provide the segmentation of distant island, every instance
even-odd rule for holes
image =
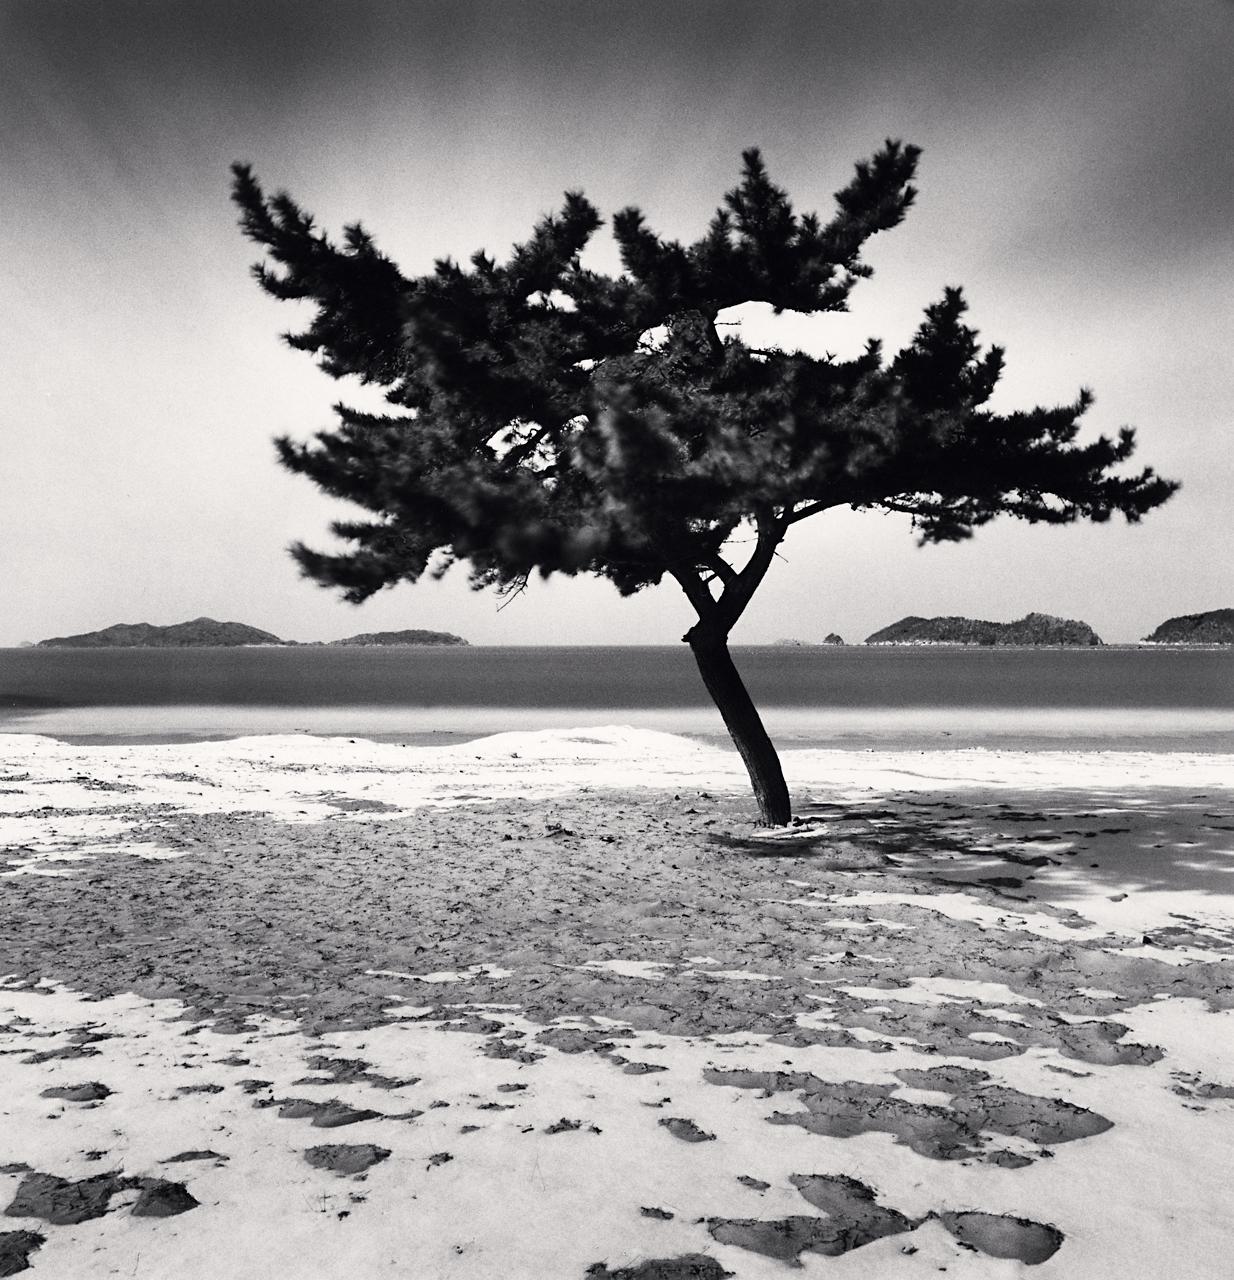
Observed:
[[[191,621],[167,626],[156,626],[148,623],[116,624],[97,631],[38,641],[36,648],[168,648],[264,646],[303,647],[297,641],[286,641],[271,633],[242,623],[217,621],[205,616]],[[469,644],[465,639],[449,633],[425,630],[405,630],[389,632],[365,633],[335,641],[310,643],[315,646],[456,646]]]
[[[1015,622],[1000,623],[954,616],[927,618],[909,616],[868,636],[865,643],[869,645],[921,645],[1024,646],[1099,646],[1104,643],[1087,623],[1034,612]]]
[[[1148,636],[1144,638],[1144,643],[1156,644],[1225,645],[1234,644],[1234,609],[1220,609],[1202,613],[1172,617],[1161,624]]]
[[[461,637],[450,633],[427,630],[407,630],[371,633],[363,633],[346,638],[328,642],[331,646],[466,646],[469,642]]]
[[[845,644],[843,640],[837,633],[830,633],[821,641],[806,641],[796,638],[779,638],[773,642],[776,647],[804,647],[808,648],[841,645]]]
[[[146,623],[112,625],[97,631],[38,641],[37,647],[54,648],[94,648],[117,647],[167,648],[202,647],[231,647],[253,645],[281,645],[285,643],[276,635],[242,623],[220,622],[204,616],[191,621],[167,626],[157,626]]]

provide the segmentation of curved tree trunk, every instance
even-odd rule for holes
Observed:
[[[719,710],[726,726],[747,768],[762,820],[769,826],[787,825],[791,819],[791,805],[779,758],[729,653],[726,635],[707,631],[696,625],[684,637],[690,646],[706,688]]]

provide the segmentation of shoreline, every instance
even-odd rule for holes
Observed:
[[[468,641],[462,638],[453,642],[432,644],[355,644],[342,641],[285,641],[242,644],[132,645],[111,644],[97,645],[52,644],[44,641],[13,645],[0,645],[0,653],[31,650],[71,650],[97,652],[104,650],[170,650],[279,649],[296,648],[305,649],[338,648],[380,650],[543,649],[557,650],[666,649],[676,647],[662,642],[617,644],[499,644]],[[992,643],[924,640],[843,642],[838,644],[824,641],[776,640],[760,642],[731,642],[730,649],[802,649],[826,651],[925,647],[964,650],[1031,651],[1078,651],[1152,649],[1234,651],[1234,641],[1156,641],[1142,639],[1088,643]]]
[[[152,745],[288,734],[325,739],[346,737],[413,746],[460,745],[499,733],[547,730],[567,731],[578,724],[625,723],[635,728],[677,735],[729,750],[731,743],[714,707],[686,706],[637,709],[569,707],[269,707],[217,704],[163,706],[115,706],[33,710],[0,716],[0,734],[47,736],[73,745]],[[826,749],[855,751],[976,749],[1009,750],[1169,751],[1234,754],[1234,708],[1075,707],[1071,708],[958,707],[789,708],[772,706],[763,709],[763,720],[780,750]]]

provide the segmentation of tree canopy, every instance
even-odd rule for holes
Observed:
[[[1079,424],[1092,399],[1086,390],[1066,404],[999,415],[987,407],[1003,368],[1001,348],[981,348],[957,287],[929,307],[910,345],[887,359],[876,339],[855,360],[755,348],[716,325],[721,311],[751,301],[806,314],[845,310],[851,290],[872,271],[860,256],[869,237],[898,225],[913,203],[918,148],[888,140],[837,193],[830,220],[796,212],[754,148],[743,153],[741,176],[696,242],[686,245],[656,236],[636,207],[611,218],[624,271],[615,277],[588,269],[581,256],[603,218],[581,193],[574,192],[500,263],[478,251],[466,266],[444,258],[422,277],[405,276],[359,224],[347,226],[336,244],[288,194],[267,195],[247,165],[234,165],[234,194],[244,231],[267,255],[254,274],[268,294],[315,305],[309,327],[285,337],[334,378],[352,375],[383,389],[390,413],[363,413],[339,403],[336,425],[306,442],[276,441],[282,464],[368,514],[332,527],[350,547],[341,553],[292,548],[305,574],[359,603],[383,587],[467,562],[474,585],[516,589],[533,573],[599,574],[629,595],[672,576],[700,617],[687,640],[721,648],[793,523],[837,506],[907,512],[923,543],[962,539],[998,515],[1057,524],[1121,514],[1136,522],[1178,487],[1147,468],[1127,476],[1114,470],[1134,452],[1133,431],[1079,443]],[[706,670],[702,672],[744,756],[742,738]],[[755,534],[743,564],[730,554],[742,529]]]

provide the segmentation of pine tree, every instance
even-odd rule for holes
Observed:
[[[266,293],[315,304],[313,323],[285,339],[336,378],[351,375],[382,388],[392,411],[375,415],[337,405],[337,426],[306,443],[276,441],[282,465],[362,509],[368,517],[332,526],[351,549],[332,555],[297,545],[292,550],[305,575],[359,603],[383,587],[468,563],[473,586],[517,591],[534,574],[599,574],[627,596],[671,577],[698,614],[684,638],[749,772],[763,821],[788,823],[791,803],[777,755],[731,658],[727,643],[791,525],[835,506],[908,512],[923,544],[962,539],[1001,513],[1033,522],[1105,521],[1115,511],[1135,522],[1178,487],[1146,470],[1128,477],[1112,471],[1133,453],[1133,431],[1081,445],[1075,438],[1091,397],[1085,390],[1070,404],[1002,415],[985,408],[1001,374],[1003,352],[980,347],[956,287],[931,306],[910,345],[887,361],[877,340],[852,360],[754,348],[716,328],[720,311],[751,300],[806,314],[844,310],[854,284],[872,273],[860,256],[869,237],[898,225],[913,202],[918,149],[889,140],[838,193],[832,219],[797,214],[755,150],[744,152],[742,174],[700,239],[689,246],[657,237],[635,207],[618,212],[611,222],[625,271],[614,278],[583,267],[579,256],[603,220],[581,193],[572,192],[502,264],[478,251],[466,267],[446,258],[421,278],[405,276],[358,223],[336,245],[287,194],[266,195],[247,165],[234,165],[234,194],[244,231],[268,256],[253,272]]]

